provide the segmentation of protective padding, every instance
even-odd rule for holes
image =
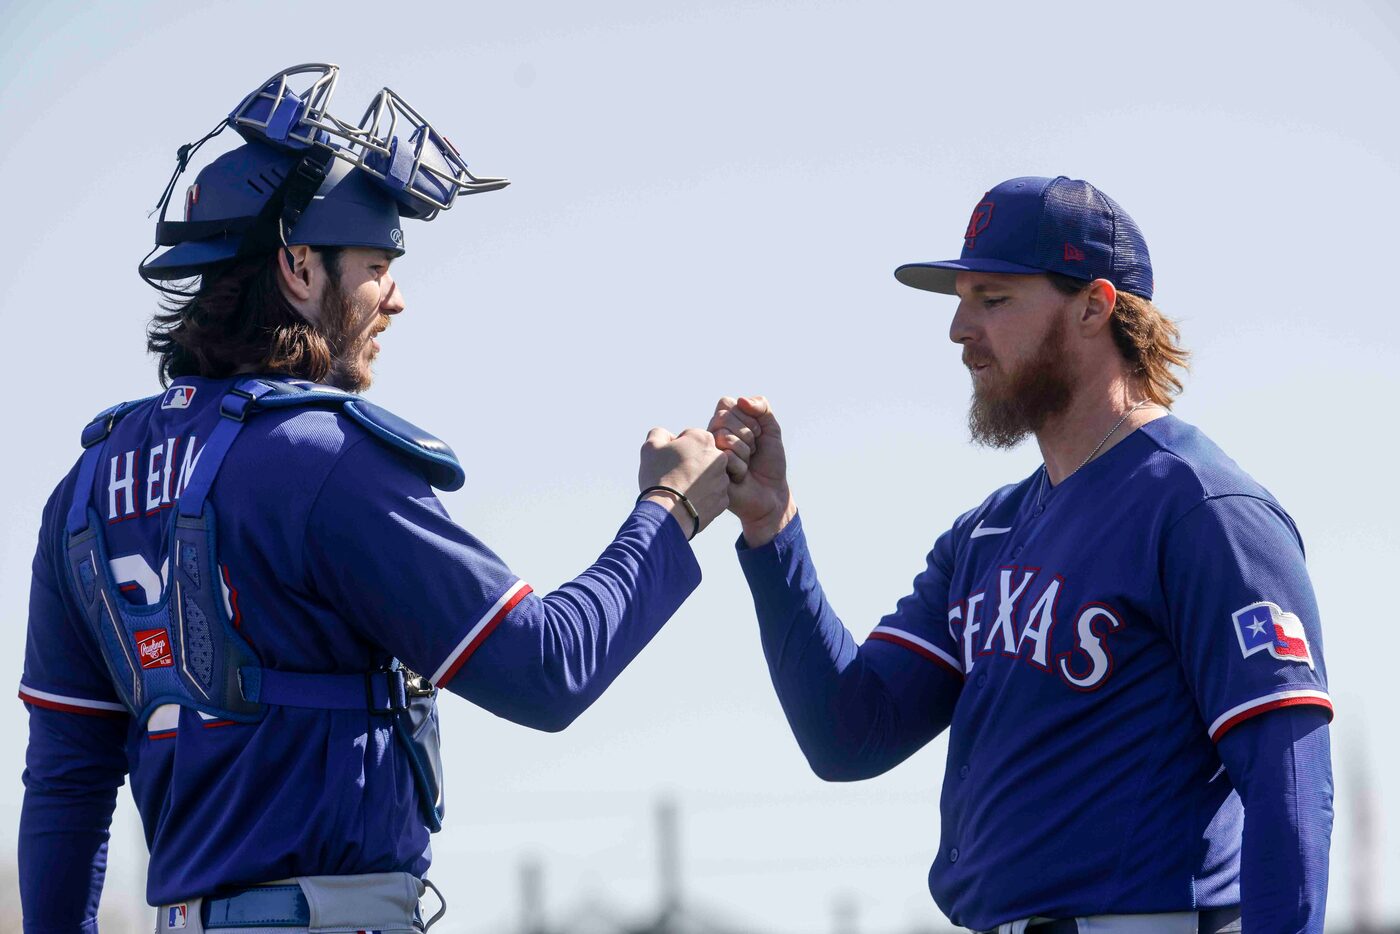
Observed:
[[[97,464],[103,460],[111,431],[117,420],[156,398],[106,409],[83,430],[84,453],[74,500],[67,519],[67,563],[73,594],[99,647],[122,704],[143,723],[156,706],[176,703],[228,721],[257,722],[270,704],[328,710],[361,710],[373,716],[390,716],[419,793],[423,821],[433,833],[440,829],[444,810],[444,789],[435,688],[393,659],[385,670],[352,674],[289,672],[263,668],[257,654],[233,625],[223,600],[213,506],[206,500],[223,460],[244,426],[259,410],[314,405],[336,405],[380,442],[416,459],[435,486],[452,491],[463,486],[464,474],[450,447],[412,424],[349,393],[322,386],[251,378],[238,380],[220,402],[221,419],[200,451],[199,463],[169,520],[168,575],[156,604],[137,606],[124,599],[112,574],[100,516],[88,503]]]
[[[68,538],[68,563],[82,611],[99,645],[120,698],[134,716],[143,721],[157,705],[178,704],[224,719],[250,723],[262,719],[264,706],[244,699],[238,678],[239,668],[261,664],[251,647],[233,627],[224,606],[214,551],[214,517],[207,506],[202,517],[192,518],[172,516],[169,554],[177,556],[158,602],[148,605],[133,605],[122,596],[111,571],[99,515],[89,509],[87,529]]]

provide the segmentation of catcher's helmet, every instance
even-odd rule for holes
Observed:
[[[142,273],[150,279],[175,280],[199,275],[204,268],[233,258],[263,251],[249,242],[249,235],[269,201],[297,169],[302,157],[261,143],[248,143],[222,155],[198,174],[185,199],[185,231],[218,230],[211,236],[180,240],[159,256],[143,264]],[[284,233],[284,245],[349,246],[380,248],[402,256],[404,245],[398,204],[363,172],[335,159],[297,223]],[[262,246],[269,248],[282,244],[270,241]]]
[[[381,89],[357,125],[327,113],[339,68],[330,64],[308,64],[286,69],[244,98],[225,120],[198,142],[180,147],[176,170],[160,200],[155,244],[171,248],[152,260],[149,254],[139,270],[148,281],[185,279],[202,274],[215,264],[289,245],[374,247],[400,255],[404,250],[400,218],[428,220],[452,206],[457,195],[495,190],[510,184],[506,179],[473,177],[455,148],[391,89]],[[177,181],[195,150],[230,125],[248,142],[203,169],[187,192],[184,221],[165,221],[165,213]],[[310,77],[310,86],[298,93],[291,86],[293,79]]]

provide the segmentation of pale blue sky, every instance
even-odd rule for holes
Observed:
[[[1039,461],[1032,446],[1007,454],[970,448],[963,425],[968,380],[946,335],[952,300],[898,286],[890,273],[900,262],[956,256],[967,215],[982,192],[1007,176],[1065,174],[1094,181],[1138,219],[1152,250],[1161,307],[1179,319],[1196,363],[1177,413],[1205,429],[1291,510],[1304,535],[1324,618],[1339,786],[1330,917],[1350,919],[1355,761],[1365,752],[1382,811],[1382,878],[1400,878],[1400,758],[1389,721],[1394,670],[1388,583],[1398,561],[1391,411],[1400,352],[1390,287],[1400,190],[1394,103],[1400,96],[1400,15],[1390,3],[658,3],[520,4],[11,3],[0,17],[0,172],[6,195],[0,299],[11,390],[0,470],[0,617],[14,649],[2,671],[18,682],[30,561],[41,503],[78,453],[77,430],[98,408],[154,389],[142,331],[156,297],[133,273],[154,229],[148,217],[180,143],[198,137],[271,72],[302,60],[338,61],[347,113],[388,83],[451,137],[477,172],[513,178],[510,190],[468,199],[430,226],[410,223],[399,277],[410,307],[386,337],[372,398],[446,438],[463,457],[470,481],[444,503],[540,591],[586,567],[630,510],[638,449],[648,427],[703,423],[720,393],[763,392],[775,401],[790,446],[794,484],[829,597],[859,637],[903,595],[937,534],[996,486],[1028,474]],[[502,932],[516,915],[515,866],[527,854],[543,859],[552,917],[589,898],[639,910],[652,904],[651,798],[666,789],[682,804],[688,894],[775,933],[828,931],[833,901],[853,896],[866,933],[940,922],[923,881],[937,841],[942,740],[883,778],[853,786],[825,786],[808,772],[771,693],[726,517],[696,543],[706,582],[634,666],[567,734],[535,735],[449,698],[444,713],[452,817],[435,842],[435,878],[455,900],[442,931]],[[0,849],[13,852],[26,721],[18,700],[0,721]],[[141,843],[124,804],[108,901],[130,903]],[[1387,915],[1400,919],[1400,889],[1381,894]]]

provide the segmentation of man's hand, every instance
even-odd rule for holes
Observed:
[[[694,428],[685,429],[678,437],[663,428],[652,428],[642,446],[639,473],[639,490],[655,486],[667,486],[679,491],[689,499],[699,514],[701,530],[728,507],[729,501],[729,479],[726,470],[726,455],[716,448],[714,438],[709,432]],[[676,519],[689,539],[692,535],[694,520],[675,496],[662,492],[653,492],[645,498],[667,508]]]
[[[787,483],[785,454],[780,428],[766,397],[721,397],[709,426],[718,448],[726,453],[726,468],[730,477],[729,508],[741,521],[745,540],[749,547],[758,547],[772,540],[796,515],[796,507]]]

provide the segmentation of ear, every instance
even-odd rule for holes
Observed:
[[[1117,294],[1115,286],[1107,279],[1097,279],[1090,283],[1082,298],[1083,304],[1078,310],[1076,323],[1082,334],[1087,337],[1096,335],[1109,328]]]
[[[276,257],[279,274],[278,279],[280,288],[290,303],[301,312],[305,313],[305,306],[310,304],[313,293],[313,275],[310,265],[313,250],[307,245],[294,245],[277,250]]]

